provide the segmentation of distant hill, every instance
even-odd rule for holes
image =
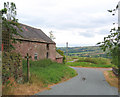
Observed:
[[[101,48],[97,46],[88,46],[84,47],[68,47],[68,54],[69,56],[73,56],[86,57],[101,57],[108,58],[107,54],[101,50]],[[66,54],[66,47],[57,47],[57,49],[59,49],[65,52],[63,53]]]

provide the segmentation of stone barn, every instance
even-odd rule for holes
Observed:
[[[20,24],[21,26],[22,32],[20,31],[17,32],[23,37],[18,36],[20,37],[16,36],[17,41],[18,40],[19,40],[21,41],[16,44],[13,44],[13,45],[15,48],[15,52],[20,53],[24,59],[24,57],[25,57],[27,53],[31,56],[32,60],[47,59],[51,59],[53,61],[57,61],[56,58],[57,55],[58,57],[58,53],[56,56],[56,43],[49,38],[42,30],[38,29],[22,24]]]
[[[61,56],[57,51],[56,54],[56,62],[61,63],[63,63],[63,56]]]

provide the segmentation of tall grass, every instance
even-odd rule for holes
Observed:
[[[43,83],[45,85],[51,84],[53,83],[57,83],[63,79],[67,79],[71,77],[75,77],[73,76],[77,75],[76,71],[71,68],[70,68],[64,64],[60,64],[55,62],[53,62],[50,60],[45,59],[45,60],[34,61],[30,61],[30,69],[31,77],[31,81],[33,81],[32,77],[36,77],[36,79]],[[25,77],[26,75],[26,68],[27,70],[26,62],[27,61],[23,60],[23,69]]]

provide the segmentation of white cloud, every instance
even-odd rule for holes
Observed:
[[[41,29],[48,35],[51,30],[53,31],[56,38],[55,43],[56,41],[57,46],[65,46],[65,42],[69,42],[70,46],[77,46],[94,45],[98,42],[104,39],[102,38],[108,34],[109,34],[109,30],[111,29],[112,24],[114,21],[117,22],[117,18],[112,17],[107,11],[108,9],[112,9],[115,8],[119,0],[9,0],[15,2],[17,6],[18,18],[20,22],[31,26],[36,27]],[[4,7],[3,6],[2,4],[8,0],[3,0],[2,0],[0,4],[0,8]]]

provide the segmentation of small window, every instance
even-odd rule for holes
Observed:
[[[46,58],[48,59],[49,53],[47,52]]]
[[[37,60],[38,54],[36,52],[34,55],[34,59]]]
[[[49,44],[47,44],[47,50],[49,50]]]

